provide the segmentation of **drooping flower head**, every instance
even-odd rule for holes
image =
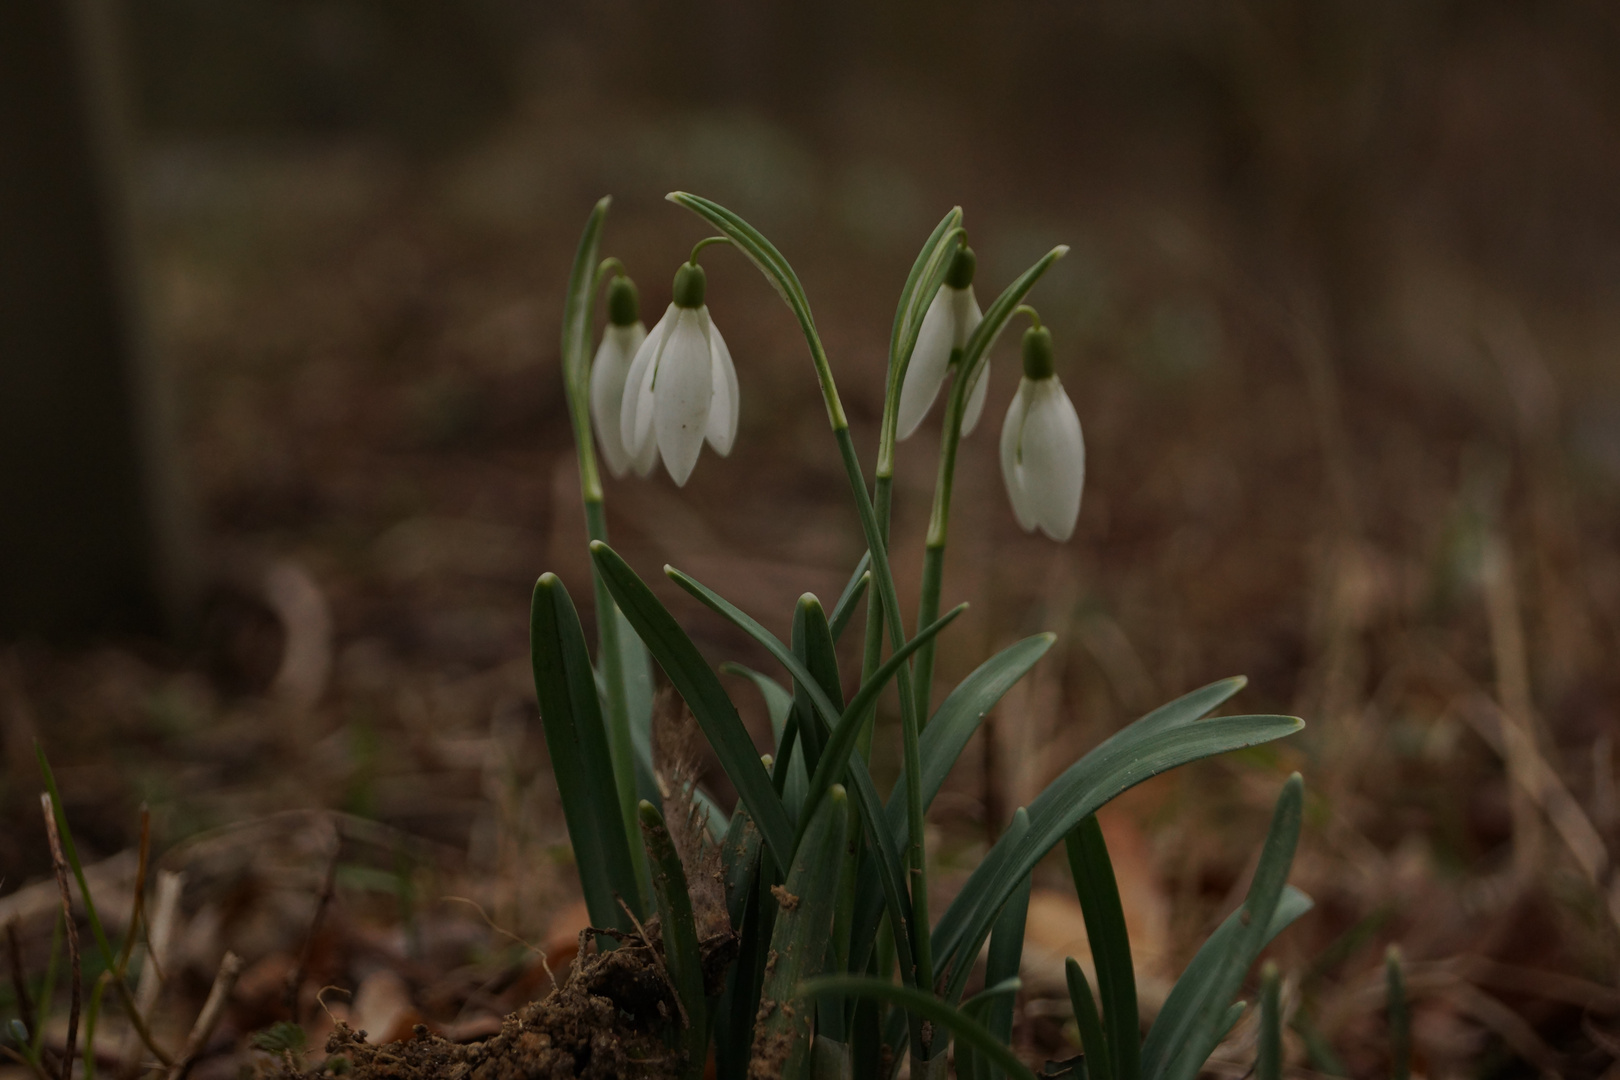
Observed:
[[[640,318],[637,291],[631,279],[621,274],[611,280],[608,296],[608,323],[592,364],[590,386],[590,405],[593,423],[603,457],[611,474],[616,478],[622,477],[633,467],[644,477],[650,470],[654,456],[648,455],[645,462],[631,458],[621,433],[621,411],[627,377],[634,357],[648,334]]]
[[[897,438],[904,440],[914,433],[925,418],[952,368],[957,364],[966,341],[983,318],[972,288],[977,263],[973,251],[964,244],[956,250],[944,281],[925,314],[901,389],[897,415]],[[961,431],[964,436],[972,433],[982,413],[988,390],[988,363],[982,364],[964,408]]]
[[[626,453],[644,476],[657,453],[677,486],[685,483],[697,461],[705,438],[722,457],[728,454],[735,439],[739,415],[738,383],[734,365],[722,336],[713,325],[705,301],[705,274],[694,261],[679,267],[674,280],[672,304],[638,348],[627,375],[619,422]]]
[[[1027,533],[1039,529],[1054,540],[1065,541],[1072,535],[1078,517],[1084,480],[1085,455],[1081,425],[1073,405],[1054,372],[1051,332],[1037,324],[1025,332],[1023,343],[1023,376],[1005,420],[999,449],[1005,484],[1018,522]]]

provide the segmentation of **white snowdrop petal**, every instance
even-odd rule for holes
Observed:
[[[691,309],[681,309],[670,331],[658,362],[654,393],[654,425],[659,450],[667,470],[678,485],[684,485],[699,457],[705,436],[713,393],[713,362],[698,312]]]
[[[897,413],[897,437],[903,440],[915,432],[929,411],[946,377],[955,335],[951,295],[955,290],[943,286],[935,296],[923,318],[916,344],[902,384]]]
[[[1036,522],[1027,509],[1022,469],[1018,459],[1020,441],[1025,422],[1031,380],[1022,379],[1005,418],[1000,441],[1000,457],[1004,481],[1015,516],[1021,528],[1028,532],[1035,530]]]
[[[1043,532],[1055,540],[1064,541],[1072,535],[1079,512],[1084,478],[1084,453],[1082,432],[1076,411],[1057,377],[1037,381],[1033,389],[1021,441],[1021,480],[1028,499],[1027,508]]]
[[[989,364],[987,360],[981,366],[974,385],[970,388],[968,398],[965,404],[961,427],[962,436],[968,436],[975,430],[981,418],[988,395],[989,379]]]
[[[676,309],[672,303],[665,314],[649,333],[637,350],[627,375],[620,417],[620,436],[632,462],[641,462],[648,446],[652,444],[653,384],[661,352]],[[645,476],[644,471],[638,467],[637,471]]]
[[[734,443],[738,426],[740,402],[736,370],[727,346],[718,328],[713,323],[705,305],[699,312],[709,340],[713,391],[706,429],[706,437],[711,446],[722,456],[728,455]]]
[[[639,321],[626,328],[609,323],[592,363],[590,387],[590,410],[602,456],[612,477],[623,477],[631,466],[631,456],[621,435],[621,418],[624,393],[630,366],[647,333],[643,324]]]
[[[972,286],[968,287],[958,290],[947,287],[941,289],[941,294],[950,293],[953,321],[953,348],[964,348],[968,339],[982,320],[982,314],[978,305]]]

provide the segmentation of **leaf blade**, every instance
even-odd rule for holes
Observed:
[[[624,560],[607,545],[599,541],[591,543],[592,558],[617,603],[691,709],[778,865],[790,865],[794,831],[792,823],[764,768],[750,736],[716,676],[683,630]]]

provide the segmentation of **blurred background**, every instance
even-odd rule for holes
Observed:
[[[615,196],[603,246],[636,277],[650,324],[701,226],[661,197],[677,187],[725,202],[771,237],[803,278],[870,469],[893,303],[919,244],[950,205],[963,205],[983,303],[1055,242],[1073,246],[1033,293],[1087,434],[1088,483],[1076,538],[1062,546],[1018,531],[1000,483],[994,443],[1017,380],[1010,335],[995,354],[987,419],[960,462],[944,599],[974,604],[940,645],[942,687],[1018,636],[1052,628],[1060,643],[994,713],[931,816],[945,895],[1007,819],[1070,760],[1152,706],[1222,675],[1249,676],[1237,708],[1305,716],[1303,736],[1151,781],[1106,815],[1149,1005],[1240,895],[1281,778],[1303,770],[1312,802],[1295,878],[1319,906],[1274,948],[1289,984],[1291,1064],[1321,1074],[1379,1076],[1388,1068],[1381,961],[1391,942],[1410,960],[1417,1070],[1431,1076],[1612,1075],[1620,1058],[1616,749],[1620,695],[1620,10],[1599,0],[1173,0],[1029,5],[465,0],[10,0],[0,15],[0,304],[0,923],[16,918],[21,971],[45,971],[54,909],[32,740],[48,750],[103,912],[128,912],[141,803],[150,806],[154,873],[179,873],[158,1024],[179,1041],[228,946],[250,964],[197,1076],[234,1076],[267,1024],[303,1020],[316,1062],[325,1001],[377,1035],[421,1020],[468,1039],[548,986],[530,944],[562,963],[583,920],[528,676],[526,614],[533,578],[554,569],[586,605],[589,564],[557,357],[561,296],[580,226],[598,196]],[[738,453],[703,459],[684,490],[663,476],[607,484],[613,542],[646,577],[674,562],[783,633],[801,591],[834,597],[863,549],[806,354],[790,315],[749,265],[717,248],[708,254],[709,306],[736,356],[743,399]],[[1062,1020],[1062,956],[1085,950],[1077,907],[1058,865],[1040,870],[1016,1037],[1031,1061],[1075,1052]],[[937,417],[901,449],[894,555],[904,605],[914,604],[939,431]],[[671,588],[664,595],[710,658],[769,665],[752,644]],[[769,728],[754,690],[728,682],[762,744]],[[874,769],[894,775],[891,702]],[[1219,1062],[1247,1069],[1241,1025]]]

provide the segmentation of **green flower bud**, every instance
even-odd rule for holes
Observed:
[[[613,325],[622,327],[634,325],[639,319],[638,292],[632,280],[623,275],[616,275],[610,283],[608,297],[608,310],[609,320]]]
[[[971,248],[964,245],[957,249],[947,270],[944,285],[954,289],[965,289],[972,285],[976,269],[976,257]]]
[[[698,264],[688,262],[681,265],[674,278],[672,301],[677,307],[692,309],[704,306],[706,281],[704,272]]]
[[[1024,334],[1022,344],[1022,355],[1023,373],[1026,378],[1033,380],[1042,380],[1052,377],[1054,372],[1053,347],[1051,333],[1044,327],[1030,327]]]

